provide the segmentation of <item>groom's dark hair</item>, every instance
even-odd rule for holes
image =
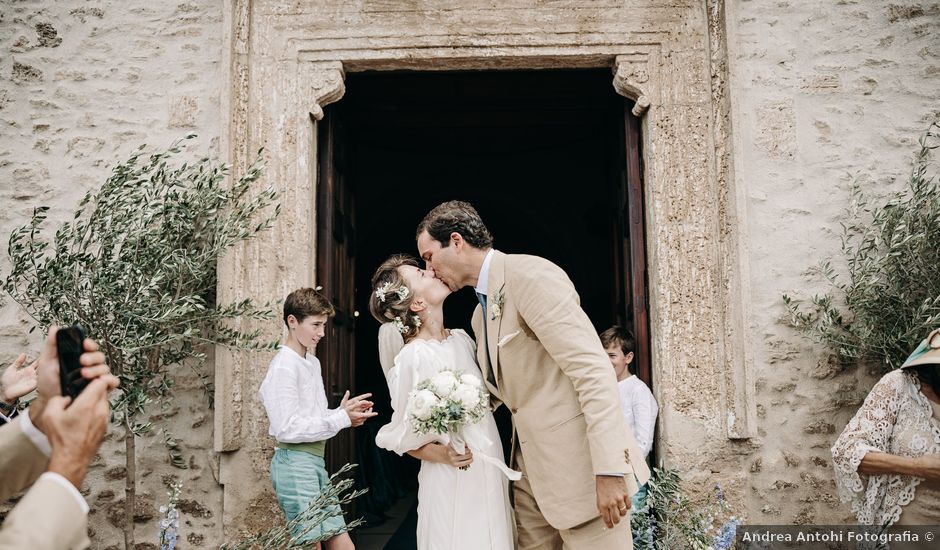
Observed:
[[[439,205],[428,213],[418,226],[416,233],[416,237],[425,231],[445,248],[450,245],[450,235],[454,232],[459,233],[467,243],[476,248],[483,249],[491,247],[493,242],[493,238],[477,211],[470,203],[462,201],[449,201]]]

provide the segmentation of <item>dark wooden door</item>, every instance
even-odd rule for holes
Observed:
[[[617,210],[614,214],[615,222],[612,229],[618,248],[616,255],[614,293],[618,310],[614,314],[619,323],[633,332],[636,342],[635,362],[637,375],[652,388],[651,374],[647,276],[644,213],[644,199],[641,158],[640,120],[631,113],[633,102],[625,99],[624,107],[622,175],[616,197]]]
[[[327,326],[325,338],[318,344],[317,354],[322,366],[326,392],[332,408],[338,406],[345,391],[349,390],[355,395],[354,381],[355,349],[355,234],[356,228],[354,196],[345,181],[344,170],[342,111],[339,104],[326,109],[325,117],[318,125],[317,238],[317,283],[336,309],[336,315]],[[354,462],[354,439],[351,429],[342,431],[327,443],[327,470],[333,472],[345,464]]]

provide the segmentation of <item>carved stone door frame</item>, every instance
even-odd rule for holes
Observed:
[[[534,69],[552,67],[574,68],[609,67],[613,72],[612,85],[617,93],[635,102],[632,114],[642,118],[643,181],[648,189],[657,187],[658,169],[665,159],[655,155],[663,148],[664,132],[658,106],[664,85],[659,70],[659,44],[617,46],[606,52],[593,51],[561,58],[547,50],[541,57],[536,47],[526,55],[494,59],[481,50],[476,57],[471,50],[461,57],[435,59],[433,51],[421,51],[428,66],[423,67],[406,48],[396,52],[400,56],[381,59],[354,56],[356,52],[324,52],[298,46],[296,60],[290,64],[294,72],[284,83],[292,82],[294,89],[287,106],[291,115],[286,117],[283,129],[295,151],[290,183],[293,193],[305,198],[315,197],[317,157],[317,138],[316,123],[323,118],[323,107],[342,99],[345,92],[345,77],[348,71],[412,69],[443,70],[506,69]],[[750,415],[746,399],[729,398],[726,406],[736,419],[736,428],[728,431],[731,437],[746,437],[750,430],[745,426]],[[250,124],[245,113],[238,113],[239,101],[231,104],[236,115],[229,123],[229,146],[241,142],[230,134],[246,131]],[[238,449],[237,430],[217,428],[216,449],[221,451]],[[250,158],[244,148],[233,147],[235,166],[247,166]],[[646,194],[647,225],[656,223],[654,215],[657,207]],[[656,295],[651,296],[652,337],[656,338]],[[235,255],[222,262],[222,280],[235,262]],[[654,264],[661,255],[651,243],[648,252],[649,262]],[[651,354],[653,365],[657,364],[658,346],[654,343]],[[223,362],[234,361],[223,352],[218,359]],[[311,285],[315,278],[311,272]]]
[[[346,73],[385,70],[493,70],[583,68],[610,68],[614,90],[635,102],[634,114],[642,117],[641,130],[650,315],[651,362],[658,381],[657,398],[670,405],[660,414],[661,442],[669,446],[668,422],[703,418],[702,443],[717,448],[724,444],[714,435],[732,439],[749,438],[756,430],[745,302],[748,298],[747,270],[740,260],[743,243],[738,229],[742,212],[730,165],[731,132],[727,122],[728,98],[723,89],[726,69],[721,31],[708,14],[699,16],[694,3],[657,8],[662,15],[673,9],[694,23],[691,34],[667,27],[676,21],[664,16],[663,23],[631,23],[635,28],[552,35],[546,31],[531,41],[524,34],[495,31],[480,35],[421,34],[344,35],[343,11],[317,12],[314,4],[259,2],[253,11],[253,0],[228,0],[223,24],[231,47],[224,51],[221,152],[232,160],[236,174],[245,169],[261,146],[267,150],[268,168],[262,184],[275,183],[282,191],[282,213],[275,228],[220,260],[219,299],[246,297],[279,301],[296,286],[315,284],[316,249],[317,125],[326,105],[343,99]],[[253,398],[267,363],[260,356],[219,350],[216,357],[215,450],[222,453],[219,480],[226,485],[225,525],[251,526],[241,510],[250,510],[261,489],[239,486],[240,479],[266,469],[264,444],[267,425]],[[275,338],[280,336],[272,322],[254,325]],[[703,394],[719,396],[697,402]]]

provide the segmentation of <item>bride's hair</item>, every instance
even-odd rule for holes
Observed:
[[[369,302],[369,309],[375,319],[382,323],[393,323],[406,341],[417,335],[420,325],[420,320],[410,309],[414,296],[398,269],[403,266],[421,267],[414,257],[403,254],[397,254],[390,257],[379,266],[372,277],[372,290]]]

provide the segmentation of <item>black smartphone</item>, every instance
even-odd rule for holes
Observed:
[[[59,359],[60,386],[62,395],[76,398],[87,385],[89,381],[82,377],[79,359],[84,351],[83,343],[85,339],[84,330],[80,325],[76,324],[69,327],[61,327],[56,334],[57,351]]]

